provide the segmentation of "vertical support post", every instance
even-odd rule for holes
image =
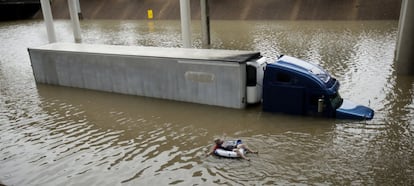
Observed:
[[[80,0],[76,0],[76,7],[78,16],[81,21],[83,18],[83,17],[80,6]]]
[[[190,30],[191,22],[190,3],[190,1],[188,0],[180,0],[180,7],[181,23],[181,27],[183,46],[185,48],[190,48],[191,46],[191,28]]]
[[[77,13],[76,4],[75,0],[68,0],[68,3],[70,15],[72,23],[74,38],[77,43],[81,42],[81,36],[80,27],[79,18]]]
[[[44,20],[46,27],[49,43],[53,43],[56,42],[56,36],[54,27],[53,23],[53,19],[51,9],[49,0],[41,0],[41,6]]]
[[[401,6],[401,11],[399,20],[399,24],[398,37],[394,60],[396,64],[397,70],[397,74],[402,75],[414,75],[414,53],[412,52],[414,47],[414,0],[403,0]]]
[[[202,44],[203,48],[210,48],[211,41],[210,40],[210,22],[209,9],[209,5],[208,0],[200,0],[201,12],[201,17],[202,35]]]

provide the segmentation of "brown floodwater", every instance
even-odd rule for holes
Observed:
[[[282,54],[298,57],[318,64],[326,69],[341,82],[340,96],[371,107],[376,111],[374,120],[366,121],[339,120],[264,113],[258,105],[241,110],[79,89],[46,85],[35,83],[26,47],[38,46],[48,43],[43,21],[0,22],[0,183],[7,185],[276,185],[414,185],[414,77],[396,75],[393,59],[397,34],[398,21],[215,21],[211,22],[212,48],[252,50],[259,51],[271,60]],[[133,21],[83,20],[81,26],[83,43],[177,47],[181,46],[180,21]],[[241,139],[260,154],[247,154],[251,161],[204,156],[216,137],[224,137],[228,139]],[[70,21],[58,19],[55,23],[58,42],[73,42]],[[201,48],[200,23],[195,21],[193,25],[193,47]]]

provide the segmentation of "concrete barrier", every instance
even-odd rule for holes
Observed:
[[[305,0],[209,0],[211,19],[234,20],[314,20],[398,20],[401,4],[401,0]],[[82,14],[85,19],[139,19],[143,20],[147,19],[147,9],[153,9],[154,19],[180,19],[180,9],[179,0],[143,0],[139,1],[135,0],[111,1],[92,0],[80,0],[80,5],[82,9]],[[69,19],[66,0],[52,0],[52,7],[53,14],[56,19]],[[191,18],[199,21],[201,14],[200,1],[191,1]],[[41,12],[39,12],[35,18],[41,18]]]

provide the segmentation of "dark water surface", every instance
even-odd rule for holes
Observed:
[[[47,44],[47,38],[44,23],[40,21],[22,21],[18,22],[0,22],[0,182],[7,185],[219,185],[302,185],[414,185],[414,179],[414,77],[396,76],[393,60],[398,25],[397,21],[365,21],[355,22],[333,21],[212,21],[212,48],[255,50],[274,60],[278,54],[287,54],[317,63],[326,69],[341,82],[341,95],[357,103],[368,105],[377,112],[372,121],[350,121],[263,113],[258,105],[244,110],[230,109],[194,104],[39,84],[34,81],[27,48]],[[86,20],[81,22],[83,43],[177,47],[181,46],[179,21],[94,21]],[[224,135],[229,139],[238,138],[259,151],[259,155],[248,154],[252,161],[246,161],[203,156],[215,138]],[[59,20],[55,22],[58,41],[74,42],[69,21]],[[193,47],[201,47],[201,39],[199,22],[193,22]]]

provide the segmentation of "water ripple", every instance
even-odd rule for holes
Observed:
[[[392,21],[376,22],[330,22],[312,21],[306,22],[268,21],[216,21],[212,23],[213,48],[259,50],[272,61],[279,54],[288,54],[317,63],[330,71],[341,83],[341,95],[358,103],[369,104],[376,110],[376,117],[370,121],[330,120],[262,113],[259,107],[236,110],[169,101],[36,84],[33,77],[27,50],[27,46],[38,46],[48,42],[45,32],[39,32],[45,25],[40,21],[11,23],[0,23],[1,52],[0,63],[0,131],[0,181],[7,185],[160,185],[172,184],[183,185],[309,185],[362,185],[393,184],[408,185],[413,182],[414,161],[412,157],[414,146],[413,78],[396,76],[392,61],[395,43],[397,23]],[[180,47],[179,24],[175,21],[109,21],[83,20],[82,25],[84,41],[90,43]],[[240,138],[251,147],[259,150],[259,155],[249,154],[251,161],[204,156],[215,137],[226,132],[229,138]],[[68,20],[57,20],[55,25],[60,41],[73,42]],[[193,36],[195,48],[201,46],[200,33],[195,32]]]

